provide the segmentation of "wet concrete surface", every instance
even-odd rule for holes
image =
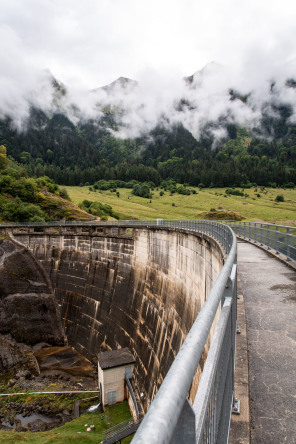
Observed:
[[[250,243],[239,242],[238,253],[238,268],[243,290],[246,312],[249,364],[250,404],[251,430],[251,444],[296,444],[296,272]]]

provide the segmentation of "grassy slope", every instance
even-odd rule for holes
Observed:
[[[107,407],[104,416],[99,413],[84,414],[79,418],[67,423],[63,426],[46,432],[40,432],[36,433],[28,432],[19,433],[12,431],[0,432],[0,441],[2,444],[21,443],[47,444],[52,443],[56,444],[77,443],[81,444],[88,443],[96,443],[101,442],[102,439],[101,432],[109,428],[113,425],[120,423],[131,417],[129,408],[127,402],[125,402],[111,407]],[[95,430],[90,432],[86,431],[85,424],[95,424]],[[133,437],[128,437],[121,441],[124,443],[129,443]]]
[[[59,219],[63,218],[67,220],[90,220],[94,218],[79,208],[75,204],[56,195],[49,193],[45,195],[42,193],[38,193],[41,198],[40,205],[43,210],[51,217],[55,220],[59,220]]]
[[[296,221],[296,190],[286,189],[288,190],[267,188],[262,192],[259,187],[256,192],[253,188],[244,190],[250,197],[233,196],[225,194],[225,188],[217,188],[200,190],[196,188],[198,194],[187,196],[175,194],[171,197],[169,192],[165,192],[163,196],[159,196],[159,191],[154,190],[152,201],[132,195],[130,189],[117,189],[120,193],[119,199],[114,192],[106,191],[89,191],[88,187],[66,187],[70,197],[74,203],[78,203],[85,199],[93,201],[97,200],[101,202],[111,205],[114,211],[120,214],[121,219],[154,219],[158,218],[171,219],[197,219],[204,218],[203,212],[207,212],[213,208],[239,212],[243,215],[245,220],[256,220],[280,222]],[[285,197],[285,202],[277,203],[274,200],[276,196],[281,194]],[[258,192],[262,197],[257,197]],[[171,206],[173,202],[176,206]]]

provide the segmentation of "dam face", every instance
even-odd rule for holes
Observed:
[[[70,345],[95,363],[97,353],[127,346],[136,358],[135,377],[140,391],[144,393],[144,404],[146,409],[156,393],[212,287],[223,265],[223,253],[219,244],[207,235],[160,227],[116,227],[76,226],[74,227],[48,227],[36,228],[20,227],[8,230],[14,239],[27,246],[43,265],[52,283],[54,294],[60,307],[63,325]],[[198,379],[198,374],[193,383],[193,392]]]

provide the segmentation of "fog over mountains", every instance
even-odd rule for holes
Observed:
[[[253,183],[272,186],[296,183],[296,77],[287,67],[264,76],[255,72],[246,72],[243,77],[217,63],[211,63],[190,76],[176,79],[173,75],[160,76],[151,71],[137,81],[121,77],[109,84],[90,90],[70,87],[57,80],[48,70],[25,78],[24,83],[10,82],[6,89],[0,88],[0,144],[7,146],[7,153],[27,168],[29,175],[36,177],[47,176],[64,185],[77,185],[104,180],[138,181],[160,184],[162,180],[172,179],[179,183],[219,187]]]
[[[30,114],[32,107],[41,110],[49,117],[57,113],[62,113],[75,125],[91,121],[100,127],[102,125],[118,138],[134,138],[149,134],[158,124],[168,129],[177,124],[182,124],[198,141],[205,129],[214,140],[214,145],[227,136],[226,126],[232,124],[249,129],[257,134],[262,133],[262,121],[266,116],[275,119],[280,118],[282,106],[289,110],[288,123],[295,124],[296,118],[296,75],[292,64],[276,69],[272,72],[254,71],[235,72],[222,65],[213,62],[186,78],[176,78],[168,75],[162,76],[152,71],[148,72],[138,81],[121,77],[110,84],[91,90],[76,89],[63,84],[53,77],[50,71],[32,71],[25,72],[21,82],[12,78],[2,85],[0,92],[0,119],[10,118],[12,126],[20,132],[25,131],[30,120]],[[273,134],[265,134],[269,139]]]

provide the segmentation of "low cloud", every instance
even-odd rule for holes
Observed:
[[[89,119],[99,121],[106,109],[111,109],[118,122],[117,137],[133,137],[148,133],[159,123],[168,127],[181,122],[198,140],[206,123],[210,122],[214,139],[218,140],[225,135],[224,122],[251,127],[259,126],[263,112],[275,113],[274,105],[283,103],[292,106],[291,122],[296,122],[295,103],[295,89],[286,85],[287,78],[296,78],[294,10],[290,1],[272,2],[267,0],[242,2],[235,0],[203,0],[198,2],[191,0],[135,1],[87,0],[85,4],[75,0],[49,0],[43,1],[27,0],[26,5],[20,0],[0,3],[0,36],[2,44],[0,48],[0,118],[10,117],[18,131],[24,130],[32,105],[49,114],[62,111],[75,123]],[[138,83],[118,81],[109,88],[94,88],[118,75],[135,78]],[[207,60],[216,60],[221,64],[211,63],[193,76],[191,84],[186,83],[182,77],[205,64]],[[57,78],[65,84],[66,94],[54,87],[53,77],[49,71],[41,71],[41,67],[49,67]],[[239,93],[245,100],[234,99]]]
[[[290,121],[296,122],[296,89],[287,83],[287,79],[293,78],[294,65],[292,62],[284,66],[268,72],[264,69],[260,72],[248,67],[248,72],[253,74],[247,78],[243,77],[241,72],[215,63],[211,63],[187,79],[182,78],[169,72],[161,75],[153,70],[143,71],[138,81],[122,78],[105,87],[101,87],[91,91],[80,88],[75,88],[56,82],[50,71],[39,71],[27,63],[18,64],[8,63],[1,72],[0,107],[0,118],[9,117],[19,131],[25,130],[32,106],[41,109],[49,115],[59,112],[66,114],[75,124],[92,119],[98,123],[106,111],[112,113],[118,125],[118,131],[110,130],[116,137],[131,138],[146,135],[159,124],[168,128],[180,123],[198,140],[205,125],[211,123],[210,130],[215,141],[226,137],[225,123],[230,123],[245,127],[254,128],[260,125],[263,111],[272,117],[276,117],[275,105],[286,104],[294,110]],[[18,45],[14,43],[14,57],[22,60],[17,51]]]

